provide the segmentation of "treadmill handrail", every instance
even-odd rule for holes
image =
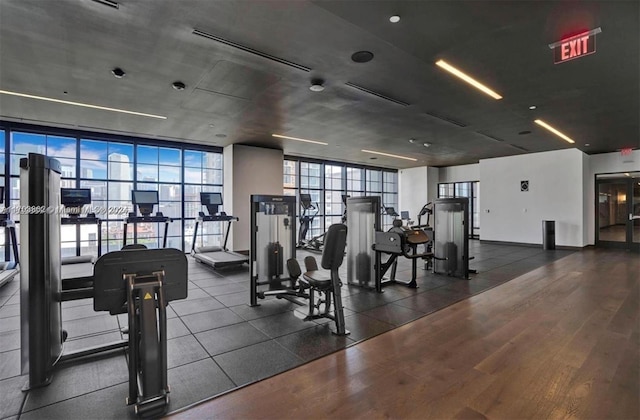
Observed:
[[[202,216],[198,216],[197,220],[202,222],[215,221],[239,221],[239,217],[226,215],[206,215]]]

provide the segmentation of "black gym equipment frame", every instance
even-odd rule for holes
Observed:
[[[376,281],[375,286],[377,292],[382,293],[384,284],[401,284],[411,288],[418,288],[417,283],[417,263],[418,259],[431,259],[436,258],[427,245],[430,241],[428,234],[423,230],[419,228],[410,229],[399,226],[395,226],[387,232],[376,232],[374,248],[377,254],[389,254],[387,261],[383,262],[381,256],[375,259],[377,263],[376,272]],[[412,261],[412,275],[411,280],[405,281],[396,279],[397,259],[400,255]],[[420,253],[416,250],[419,245],[425,246],[424,252]],[[388,280],[383,277],[391,267],[391,272]]]
[[[381,201],[379,196],[347,197],[347,226],[348,230],[347,245],[347,284],[371,289],[376,287],[377,275],[377,269],[380,257],[373,249],[375,241],[375,233],[381,230]]]
[[[469,237],[468,233],[469,213],[469,198],[448,198],[436,199],[433,203],[434,229],[434,253],[440,257],[434,261],[433,270],[434,274],[444,274],[469,280],[469,274],[477,272],[469,267],[469,263],[474,257],[469,256]]]
[[[128,405],[134,405],[135,413],[141,415],[159,415],[165,412],[169,403],[169,389],[167,381],[167,326],[166,305],[171,301],[186,298],[188,293],[187,280],[187,260],[185,254],[176,249],[127,249],[106,254],[96,262],[94,282],[95,286],[94,311],[108,311],[112,315],[128,313],[129,394],[126,401]]]
[[[296,239],[295,216],[296,196],[265,195],[251,195],[251,237],[250,260],[250,306],[258,306],[258,298],[263,299],[269,296],[274,296],[292,301],[294,303],[304,305],[294,297],[308,298],[307,294],[300,290],[296,283],[295,279],[291,279],[284,275],[284,267],[287,260],[296,256]],[[283,281],[289,281],[289,286],[282,285]]]
[[[130,403],[136,404],[136,412],[142,414],[159,414],[167,408],[166,361],[166,302],[187,297],[187,261],[183,252],[175,249],[139,250],[118,251],[101,256],[94,268],[94,310],[109,310],[112,314],[129,312],[129,339],[67,353],[63,352],[66,333],[62,328],[61,302],[60,212],[34,211],[21,216],[21,250],[23,270],[21,277],[21,344],[22,374],[28,374],[27,390],[48,385],[52,380],[54,370],[58,363],[129,346],[130,386]],[[60,163],[55,159],[31,152],[28,157],[20,160],[21,202],[24,207],[43,209],[53,208],[60,204]]]

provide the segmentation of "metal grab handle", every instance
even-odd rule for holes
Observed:
[[[629,219],[630,221],[636,219],[640,219],[640,215],[633,215],[633,213],[629,213]]]

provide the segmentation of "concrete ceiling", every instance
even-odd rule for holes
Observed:
[[[588,153],[613,152],[625,147],[639,147],[640,138],[640,24],[640,1],[291,1],[119,0],[114,8],[95,0],[2,0],[0,7],[0,90],[17,92],[165,116],[166,120],[111,112],[0,94],[0,119],[69,128],[222,146],[234,143],[280,148],[287,154],[396,168],[466,164],[486,158],[576,147]],[[595,54],[556,65],[549,45],[569,35],[600,27]],[[433,65],[443,58],[498,91],[505,99],[494,100]],[[533,123],[539,117],[576,140],[573,146]],[[327,142],[325,146],[272,138],[272,133]],[[374,53],[373,61],[356,64],[350,56],[361,49]],[[416,162],[367,154],[363,148],[416,158]],[[309,91],[312,79],[324,79],[324,92]],[[119,66],[127,75],[119,80],[110,71]],[[187,86],[182,92],[171,88],[175,80]],[[393,13],[402,16],[398,24],[388,22]],[[195,35],[194,29],[215,38]]]

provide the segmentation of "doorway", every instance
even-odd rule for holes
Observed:
[[[596,175],[596,246],[621,248],[640,251],[640,172],[633,173]]]

